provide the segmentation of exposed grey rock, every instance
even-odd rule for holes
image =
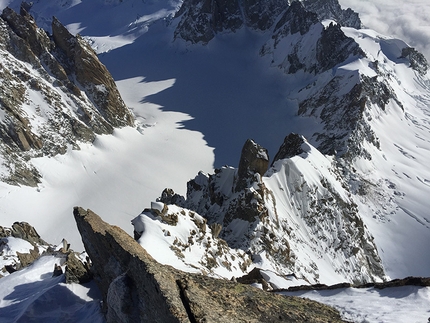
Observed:
[[[305,141],[303,137],[299,135],[294,133],[290,133],[289,135],[285,137],[284,141],[278,151],[273,160],[272,165],[278,160],[288,158],[290,158],[294,156],[302,154],[305,151],[302,149],[302,145]]]
[[[248,186],[250,181],[253,182],[255,181],[255,175],[263,176],[266,171],[267,171],[269,163],[269,157],[267,149],[261,146],[249,138],[245,143],[242,149],[236,181],[235,190],[237,192],[241,191]]]
[[[272,289],[268,282],[265,279],[261,273],[261,271],[259,268],[255,267],[247,274],[241,277],[236,278],[236,281],[243,284],[261,284],[263,288],[263,290],[267,291]]]
[[[324,29],[319,40],[318,39],[317,45],[316,58],[318,63],[317,72],[322,72],[328,70],[345,61],[349,56],[359,56],[364,57],[366,56],[357,43],[353,39],[346,36],[341,29],[341,25],[331,23],[328,27]]]
[[[89,259],[84,263],[78,258],[74,252],[68,252],[65,264],[66,266],[65,271],[65,275],[66,283],[79,283],[81,284],[86,283],[92,280],[92,273],[90,269]]]
[[[106,223],[90,210],[86,211],[81,208],[74,208],[74,215],[86,249],[93,262],[96,281],[103,295],[107,322],[191,322],[286,322],[342,322],[338,312],[324,305],[309,300],[293,297],[285,297],[275,294],[268,293],[250,286],[200,275],[184,273],[168,266],[158,264],[139,244],[119,228]]]
[[[365,114],[366,107],[371,104],[375,104],[383,110],[390,100],[394,100],[401,108],[402,104],[398,99],[394,91],[384,80],[383,76],[376,76],[371,78],[363,75],[359,77],[356,72],[352,72],[341,76],[335,76],[323,87],[311,97],[300,102],[298,113],[301,115],[312,116],[319,118],[324,126],[324,132],[318,132],[313,135],[318,149],[325,154],[342,156],[351,159],[358,156],[363,156],[369,159],[372,157],[362,145],[365,140],[379,149],[379,140],[374,133],[366,121]],[[355,77],[357,80],[356,84],[350,87],[343,95],[339,95],[338,89]]]
[[[33,249],[31,249],[29,253],[22,253],[17,251],[16,253],[19,260],[19,266],[15,269],[19,269],[23,267],[26,267],[31,264],[37,259],[40,257],[39,249],[36,245]]]
[[[78,150],[80,141],[92,142],[97,134],[107,134],[112,132],[114,127],[133,125],[134,119],[122,100],[111,75],[100,62],[92,49],[80,36],[73,36],[54,18],[53,26],[54,36],[38,28],[34,20],[27,11],[28,6],[23,5],[19,14],[6,7],[0,17],[0,50],[6,59],[0,65],[0,107],[4,115],[0,123],[0,152],[5,160],[4,166],[8,171],[1,180],[13,184],[36,186],[41,176],[29,161],[32,157],[49,156],[65,153],[70,146]],[[34,91],[43,99],[43,106],[30,101]],[[24,111],[23,104],[32,106],[34,111]]]
[[[167,188],[165,189],[164,189],[160,197],[160,198],[157,199],[157,201],[162,202],[166,204],[172,204],[180,206],[183,206],[185,202],[185,201],[184,197],[174,192],[173,189]]]
[[[72,72],[70,76],[75,75],[76,79],[83,88],[91,100],[94,102],[95,106],[105,120],[105,124],[106,129],[99,129],[100,133],[108,133],[112,132],[112,127],[133,126],[134,118],[131,113],[127,108],[121,97],[113,79],[106,67],[99,61],[95,52],[87,42],[78,35],[74,36],[70,34],[64,26],[54,17],[52,24],[53,39],[59,49],[66,53],[66,61],[61,62],[69,68]],[[90,115],[90,119],[95,116]],[[66,63],[70,63],[68,67]]]
[[[213,237],[216,238],[218,237],[222,229],[222,225],[218,223],[212,223],[210,226],[212,233]]]
[[[302,0],[302,4],[305,6],[306,10],[313,12],[317,14],[320,21],[327,19],[331,19],[334,20],[341,25],[346,27],[350,27],[360,29],[362,24],[358,14],[349,8],[345,9],[342,9],[338,1],[339,0]]]
[[[28,223],[26,222],[15,222],[12,226],[10,234],[13,237],[22,239],[27,241],[33,245],[33,246],[42,245],[48,245],[40,236],[37,232],[35,228]]]
[[[2,238],[7,237],[11,235],[11,230],[2,226],[0,226],[0,238]]]
[[[282,0],[268,0],[264,1],[254,0],[244,0],[240,3],[242,3],[244,20],[247,26],[254,29],[259,30],[267,30],[271,28],[278,18],[281,13],[285,10],[288,5],[288,1]]]
[[[55,264],[53,273],[52,277],[57,277],[63,274],[63,271],[61,266],[57,264]]]
[[[3,250],[3,245],[7,243],[8,239],[1,239],[11,237],[24,240],[30,243],[34,247],[27,253],[16,251],[16,256],[15,254],[7,255],[9,254],[4,255],[2,251],[1,254],[8,261],[8,265],[0,269],[4,271],[8,271],[10,273],[28,266],[40,257],[40,248],[43,247],[44,248],[49,246],[43,239],[42,240],[34,227],[29,224],[25,222],[15,222],[11,228],[1,227],[0,228],[0,246]]]
[[[277,23],[274,30],[274,37],[278,39],[282,37],[290,34],[294,34],[299,32],[302,35],[306,34],[309,30],[311,26],[319,21],[316,13],[306,10],[304,6],[298,1],[294,1],[291,5],[285,12]]]
[[[354,57],[364,57],[366,56],[357,43],[353,39],[346,36],[341,28],[341,24],[333,23],[326,27],[324,27],[319,16],[298,1],[294,1],[283,14],[275,26],[272,37],[262,48],[260,52],[261,55],[272,55],[272,64],[282,69],[288,74],[294,74],[300,70],[317,75],[323,72],[331,69],[342,63],[349,58]],[[291,36],[298,34],[302,37]],[[306,55],[302,54],[306,49]]]
[[[241,16],[241,12],[238,0],[229,1],[229,0],[191,0],[187,1],[184,1],[179,11],[177,12],[176,17],[182,17],[175,31],[175,38],[179,37],[187,41],[194,43],[201,42],[205,44],[209,42],[214,37],[216,33],[226,30],[234,31],[242,26],[243,22]]]
[[[429,65],[426,59],[422,53],[418,52],[415,48],[407,47],[402,49],[401,58],[408,58],[410,62],[410,67],[417,71],[422,75],[426,74],[429,68]]]
[[[281,26],[288,28],[286,22],[291,21],[291,29],[299,31],[303,34],[308,27],[306,27],[310,21],[316,22],[316,20],[321,21],[325,19],[332,19],[336,21],[341,25],[356,28],[361,28],[361,22],[357,14],[350,9],[343,10],[337,0],[318,1],[316,0],[294,1],[274,0],[260,1],[256,0],[236,0],[232,1],[218,0],[213,1],[205,0],[185,0],[175,17],[181,19],[175,31],[175,38],[181,38],[192,43],[196,43],[200,42],[204,44],[208,43],[217,33],[225,31],[233,32],[244,26],[257,30],[263,31],[271,29],[277,21],[275,31]],[[300,7],[303,14],[293,15],[295,19],[292,19],[291,11],[297,14]],[[279,22],[278,20],[281,15],[283,15]]]

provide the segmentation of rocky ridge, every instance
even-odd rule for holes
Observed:
[[[167,265],[161,265],[156,261],[135,241],[126,233],[117,227],[108,224],[92,211],[76,207],[73,212],[86,249],[91,257],[92,262],[71,250],[65,241],[58,247],[47,245],[48,249],[39,256],[55,256],[58,261],[53,271],[52,277],[63,275],[63,279],[56,282],[78,283],[82,284],[94,279],[102,293],[103,300],[100,305],[107,322],[134,322],[138,321],[167,322],[299,322],[307,321],[318,322],[343,322],[337,311],[330,307],[307,299],[282,295],[284,291],[315,290],[331,290],[341,288],[371,288],[379,289],[402,286],[430,286],[430,279],[423,277],[410,277],[379,283],[370,283],[358,285],[347,283],[340,283],[333,285],[318,284],[310,285],[294,285],[288,288],[272,289],[266,280],[266,272],[256,267],[247,274],[234,280],[216,279],[203,275],[184,272]],[[8,236],[37,244],[47,244],[39,236],[34,228],[27,223],[14,223],[11,228],[0,227],[0,248],[3,258]],[[265,291],[251,286],[249,284],[260,284]],[[29,317],[26,312],[23,317]]]
[[[61,276],[64,272],[64,281],[67,283],[88,283],[92,278],[92,274],[90,270],[90,262],[88,257],[83,253],[74,252],[65,239],[60,246],[54,246],[44,241],[37,232],[35,228],[26,222],[16,222],[9,228],[0,226],[0,278],[6,276],[31,265],[35,261],[41,257],[46,256],[54,256],[58,258],[58,262],[53,269],[53,276]]]
[[[219,236],[231,250],[243,250],[251,258],[244,269],[261,266],[274,272],[280,277],[287,277],[292,275],[309,283],[316,283],[328,278],[320,276],[319,266],[327,261],[341,281],[349,281],[356,284],[386,280],[382,263],[372,236],[364,224],[347,184],[342,178],[330,158],[325,157],[309,144],[303,137],[296,134],[291,134],[286,137],[270,168],[267,150],[250,139],[246,142],[243,148],[238,170],[227,166],[216,170],[214,174],[200,173],[187,184],[188,189],[186,198],[180,197],[171,190],[166,190],[158,200],[167,209],[179,208],[177,214],[193,212],[212,228],[217,227],[219,231]],[[164,221],[162,216],[149,217],[148,213],[144,212],[132,222],[144,236],[144,223]],[[329,172],[319,172],[314,170],[326,166]],[[311,238],[308,243],[301,239],[304,235]],[[214,263],[214,267],[226,265],[220,261]],[[166,204],[176,202],[176,206]],[[224,254],[230,253],[228,248]]]
[[[51,246],[43,240],[32,226],[25,222],[16,222],[9,228],[0,226],[0,254],[3,258],[1,262],[0,275],[4,276],[29,265],[41,255],[45,251]],[[10,253],[9,250],[9,238],[15,239],[19,241],[25,241],[27,250],[23,250]]]
[[[103,295],[105,316],[108,322],[134,322],[139,321],[162,322],[295,322],[311,321],[316,322],[342,322],[338,312],[326,306],[309,300],[267,293],[257,288],[242,284],[179,271],[169,266],[160,265],[134,240],[119,228],[106,223],[97,215],[91,211],[80,208],[74,208],[74,215],[86,249],[92,260],[96,281]]]
[[[2,58],[0,62],[0,105],[1,109],[0,138],[1,161],[6,170],[1,174],[2,180],[11,184],[37,185],[40,175],[29,161],[31,157],[49,156],[64,153],[70,148],[79,149],[79,142],[92,142],[97,134],[110,134],[115,127],[130,126],[134,125],[134,117],[125,105],[109,72],[100,62],[92,48],[78,35],[73,37],[57,19],[53,19],[51,35],[37,27],[33,18],[28,13],[25,6],[21,6],[21,10],[19,14],[8,8],[4,9],[0,19],[0,50]]]
[[[314,13],[315,17],[320,20],[327,19],[332,19],[337,21],[344,26],[359,28],[361,24],[358,14],[349,9],[344,11],[336,0],[332,0],[327,3],[319,1],[291,1],[273,0],[261,2],[253,0],[241,0],[229,1],[219,0],[215,1],[203,0],[185,0],[174,18],[180,19],[174,34],[176,38],[180,38],[193,43],[200,43],[207,44],[217,33],[226,32],[233,32],[245,26],[255,30],[263,31],[271,29],[281,14],[290,10],[290,6],[303,6],[310,12]]]
[[[146,209],[132,221],[134,228],[134,238],[151,254],[168,254],[162,259],[158,258],[160,263],[172,265],[179,269],[191,272],[197,272],[206,275],[222,277],[242,276],[248,272],[252,263],[251,257],[243,250],[231,248],[224,240],[219,237],[222,226],[216,223],[208,224],[205,218],[193,211],[172,204],[168,205],[160,201],[151,203],[151,208]],[[161,236],[163,240],[168,246],[168,251],[161,246],[153,244],[153,239],[147,236],[148,230],[153,235]],[[171,190],[165,190],[162,201],[167,201],[170,197]]]

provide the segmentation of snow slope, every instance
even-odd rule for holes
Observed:
[[[55,264],[59,264],[59,259],[53,256],[43,256],[30,266],[0,279],[0,319],[2,323],[23,322],[88,322],[101,323],[105,321],[100,308],[100,296],[94,282],[85,285],[75,284],[64,284],[65,279],[63,275],[52,277],[53,268]]]
[[[162,113],[156,106],[140,102],[145,94],[159,91],[172,84],[168,82],[151,83],[143,81],[139,77],[118,84],[126,104],[131,107],[138,118],[137,128],[116,129],[113,135],[99,136],[93,144],[82,145],[81,150],[70,150],[65,154],[50,158],[46,157],[35,159],[33,162],[43,175],[42,183],[36,188],[11,186],[4,183],[0,183],[0,225],[10,226],[12,221],[25,221],[31,223],[46,240],[59,243],[63,237],[70,242],[75,250],[80,250],[82,246],[72,213],[73,207],[79,205],[104,215],[106,221],[118,225],[131,233],[131,219],[141,212],[148,200],[155,199],[161,190],[168,186],[180,192],[185,192],[185,183],[197,171],[202,168],[208,170],[212,169],[213,149],[207,146],[200,133],[183,129],[177,124],[190,117],[179,113]],[[196,157],[195,150],[201,152]],[[181,145],[186,142],[186,146]]]
[[[343,319],[356,323],[385,322],[404,322],[415,323],[426,322],[430,316],[428,306],[430,299],[430,287],[405,286],[382,289],[367,288],[363,289],[350,288],[319,291],[283,292],[284,295],[297,296],[304,297],[324,303],[332,306],[339,310]]]

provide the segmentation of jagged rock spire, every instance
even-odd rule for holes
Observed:
[[[253,175],[257,174],[261,176],[267,171],[269,163],[269,157],[267,149],[254,142],[252,139],[248,139],[245,143],[242,149],[237,176],[236,184],[234,190],[237,192],[242,190],[247,187],[249,183],[255,180]]]
[[[300,154],[304,152],[302,145],[305,141],[304,137],[294,133],[290,133],[289,135],[285,137],[284,141],[279,149],[272,162],[272,166],[276,161],[283,159],[292,157]]]
[[[269,30],[278,20],[280,15],[293,7],[294,12],[299,7],[319,20],[328,19],[333,19],[343,26],[358,28],[362,25],[358,16],[359,15],[350,9],[343,10],[337,0],[317,1],[313,0],[299,1],[271,0],[262,1],[252,0],[236,0],[232,1],[220,0],[184,0],[180,8],[175,17],[181,19],[175,31],[175,38],[180,38],[193,43],[208,43],[217,33],[225,31],[234,31],[244,26],[257,30]]]

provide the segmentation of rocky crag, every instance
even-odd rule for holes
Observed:
[[[38,27],[23,5],[19,14],[6,7],[0,17],[0,52],[2,56],[0,64],[0,139],[0,160],[7,171],[1,174],[3,181],[13,184],[21,184],[35,186],[39,181],[40,176],[35,168],[28,162],[31,157],[50,156],[66,152],[68,148],[79,149],[79,142],[92,142],[97,134],[110,134],[115,127],[130,126],[134,124],[134,117],[125,105],[110,74],[90,46],[78,35],[73,37],[55,17],[52,23],[52,36]]]
[[[331,159],[324,156],[301,136],[291,133],[285,139],[270,167],[268,151],[250,139],[243,147],[238,169],[227,167],[216,169],[214,174],[200,173],[187,184],[187,197],[182,197],[167,188],[158,200],[157,208],[162,212],[146,210],[133,221],[139,242],[146,247],[145,227],[169,233],[165,240],[170,243],[172,249],[180,247],[182,252],[174,255],[187,263],[192,255],[186,251],[200,245],[207,249],[199,264],[193,263],[194,268],[201,266],[201,272],[221,275],[224,268],[224,276],[241,276],[256,267],[261,267],[281,277],[294,277],[310,283],[326,281],[331,274],[339,281],[346,281],[356,284],[386,280],[383,266],[373,239],[362,219],[346,183],[339,174]],[[176,226],[181,226],[191,216],[203,224],[192,228],[187,239],[176,231]],[[320,267],[332,267],[332,273],[321,276]],[[269,289],[278,287],[266,277],[263,283]],[[210,242],[203,238],[206,231],[213,233]],[[211,249],[222,242],[223,248]],[[236,267],[242,269],[242,273],[234,271]],[[308,242],[301,237],[310,237]],[[176,221],[167,221],[175,217]],[[208,258],[212,259],[209,266]]]
[[[73,251],[65,239],[61,245],[57,247],[46,242],[39,235],[34,227],[25,222],[15,222],[10,228],[0,226],[0,255],[2,259],[0,261],[0,278],[13,273],[32,264],[36,260],[43,256],[53,255],[58,259],[58,263],[53,270],[53,276],[58,276],[64,273],[64,279],[66,283],[84,283],[89,282],[92,278],[92,274],[90,270],[90,260],[84,255]],[[21,246],[21,251],[15,251],[14,248],[17,244]],[[22,249],[28,249],[27,253]]]
[[[285,20],[291,7],[299,5],[312,14],[298,17],[296,21],[300,24],[310,21],[307,18],[318,20],[331,19],[338,21],[342,25],[356,28],[360,28],[361,22],[357,14],[350,9],[344,10],[341,8],[337,0],[323,1],[307,0],[299,2],[295,1],[272,0],[263,2],[252,0],[237,0],[231,1],[219,0],[215,1],[203,0],[185,0],[175,17],[181,18],[175,31],[175,37],[180,38],[193,43],[207,43],[214,38],[217,33],[234,31],[245,26],[254,30],[265,31],[271,29],[278,19],[281,22]]]
[[[338,312],[331,308],[309,300],[268,293],[254,287],[225,280],[216,279],[201,275],[185,273],[168,266],[160,265],[131,237],[121,229],[106,223],[97,215],[91,211],[80,208],[74,208],[74,215],[86,249],[92,261],[96,281],[103,295],[103,303],[107,321],[112,322],[232,322],[342,322]]]

